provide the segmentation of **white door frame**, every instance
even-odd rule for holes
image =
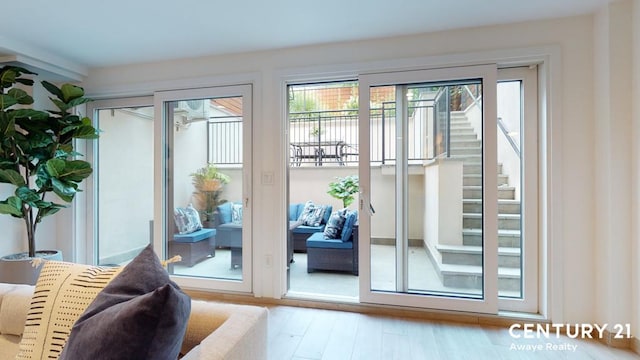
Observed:
[[[239,96],[243,97],[243,171],[242,182],[243,192],[242,196],[243,206],[242,255],[242,280],[236,280],[190,277],[173,275],[172,279],[181,286],[194,289],[215,289],[223,291],[228,291],[248,293],[252,292],[252,262],[253,258],[252,237],[252,163],[251,159],[252,117],[252,85],[246,84],[182,90],[163,91],[154,93],[154,103],[156,120],[154,129],[155,145],[155,203],[157,204],[154,215],[154,247],[159,256],[163,259],[167,258],[167,241],[168,237],[166,224],[168,220],[167,209],[169,202],[167,198],[167,190],[172,184],[167,184],[167,169],[171,169],[171,159],[168,159],[169,151],[168,147],[169,143],[168,125],[165,115],[165,103],[173,101],[208,98]]]
[[[359,77],[359,93],[360,159],[359,170],[361,195],[360,200],[359,234],[360,268],[360,302],[464,311],[496,314],[498,310],[497,279],[497,189],[496,128],[496,64],[475,66],[365,74]],[[370,102],[369,89],[374,86],[411,84],[466,79],[481,79],[483,92],[483,234],[484,241],[483,258],[483,299],[468,299],[417,294],[371,291],[371,270],[370,235],[372,215],[369,211],[370,187],[370,129],[369,110]]]

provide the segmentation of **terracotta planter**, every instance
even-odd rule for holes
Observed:
[[[27,253],[19,253],[0,257],[0,282],[18,284],[27,284],[34,285],[38,278],[42,266],[37,267],[33,267],[31,263],[32,258],[28,257]],[[44,250],[36,252],[36,257],[51,260],[63,260],[62,252],[57,250]]]

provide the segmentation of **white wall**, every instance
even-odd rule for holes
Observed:
[[[631,1],[614,2],[596,14],[594,39],[595,49],[594,77],[595,119],[595,158],[596,164],[595,179],[596,221],[594,221],[596,233],[595,249],[596,287],[596,321],[600,323],[623,324],[630,321],[632,312],[631,272],[632,260],[631,251],[631,199],[629,195],[631,188],[631,112],[632,108],[631,83],[631,23]]]
[[[581,16],[554,20],[467,29],[420,35],[253,53],[97,69],[92,69],[84,85],[90,94],[103,96],[131,94],[150,94],[153,90],[193,86],[211,85],[215,83],[233,83],[234,74],[240,74],[241,79],[254,78],[254,110],[254,233],[265,239],[265,244],[254,247],[257,269],[254,273],[255,292],[260,296],[278,297],[283,283],[279,273],[259,259],[272,254],[274,263],[278,263],[282,246],[274,242],[284,237],[285,230],[273,224],[283,224],[286,216],[284,178],[288,153],[285,147],[282,88],[283,76],[304,77],[311,72],[327,74],[335,70],[357,73],[357,67],[383,68],[387,65],[426,66],[434,62],[443,64],[445,57],[435,57],[449,54],[452,63],[462,60],[461,53],[477,53],[508,54],[505,49],[557,46],[560,55],[552,70],[556,76],[547,80],[557,85],[550,101],[551,119],[557,126],[550,142],[558,146],[547,157],[553,162],[551,192],[556,197],[549,199],[554,221],[550,243],[565,255],[560,261],[554,260],[550,275],[553,297],[558,300],[552,304],[554,322],[592,322],[596,320],[594,297],[598,290],[593,281],[596,274],[594,267],[594,205],[594,168],[593,61],[593,16]],[[275,173],[274,184],[261,184],[262,171]]]
[[[632,201],[632,247],[633,251],[631,253],[633,266],[631,270],[632,278],[632,312],[633,332],[637,338],[640,333],[640,263],[637,259],[640,259],[640,139],[640,102],[636,100],[640,98],[640,0],[633,0],[632,9],[632,97],[632,127],[631,131],[632,137],[631,151],[632,161],[632,180],[630,192]]]

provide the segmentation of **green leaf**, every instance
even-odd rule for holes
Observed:
[[[6,139],[12,137],[15,133],[15,121],[14,119],[9,117],[5,117],[0,123],[0,136],[1,136]]]
[[[19,78],[15,79],[16,84],[17,83],[20,83],[27,86],[33,86],[34,82],[32,79],[22,78]]]
[[[61,91],[63,95],[61,99],[65,102],[67,103],[71,102],[71,101],[81,97],[84,95],[84,89],[81,87],[71,84],[66,83],[62,85]]]
[[[41,200],[37,192],[25,186],[23,186],[18,188],[15,192],[16,196],[20,198],[23,202],[28,204],[31,206],[36,207],[36,203]]]
[[[0,85],[3,87],[9,87],[15,84],[16,79],[19,75],[19,73],[16,68],[12,67],[8,67],[3,69],[3,70],[5,70],[0,73]]]
[[[8,198],[4,201],[0,201],[0,214],[9,214],[13,216],[19,217],[23,217],[22,208],[22,201],[17,197],[13,196]]]
[[[91,164],[85,161],[81,160],[74,160],[70,161],[66,161],[65,166],[63,172],[59,174],[58,178],[63,179],[67,181],[79,182],[91,175],[92,171]]]
[[[50,97],[50,99],[62,112],[66,112],[70,107],[64,102],[61,100],[55,99]]]
[[[38,217],[36,220],[37,223],[41,221],[42,218],[52,215],[56,213],[61,209],[65,207],[64,206],[56,204],[52,204],[51,206],[44,207],[40,207],[40,209],[38,213]]]
[[[25,91],[21,89],[17,88],[11,88],[7,93],[7,94],[15,99],[16,99],[17,103],[23,105],[28,105],[33,104],[34,101],[32,97]]]
[[[76,129],[73,135],[74,138],[85,139],[96,139],[100,136],[94,127],[89,125],[89,126],[84,125]]]
[[[81,97],[72,100],[68,102],[68,106],[71,107],[73,107],[93,101],[90,99]]]
[[[64,173],[65,167],[66,167],[65,160],[61,159],[51,159],[46,162],[45,166],[48,173],[51,177],[55,177],[57,178],[61,177],[61,174]]]
[[[67,202],[71,202],[76,194],[76,190],[77,186],[70,182],[64,181],[54,178],[51,179],[54,193],[63,200]]]
[[[25,181],[21,175],[17,171],[10,169],[6,169],[8,170],[0,170],[0,182],[6,183],[10,183],[16,186],[20,187],[25,185]]]
[[[0,97],[0,110],[5,110],[14,105],[18,103],[18,102],[15,98],[11,96],[6,94],[2,94]]]
[[[42,120],[47,119],[49,115],[47,112],[30,109],[16,109],[8,112],[8,116],[12,118],[28,118],[34,120]]]
[[[62,91],[55,85],[47,81],[43,81],[41,82],[43,86],[47,91],[61,100],[65,98]]]

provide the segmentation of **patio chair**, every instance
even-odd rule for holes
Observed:
[[[344,166],[348,160],[349,155],[350,156],[354,156],[355,157],[359,156],[358,148],[356,146],[343,143],[344,144],[341,144],[338,150],[336,158],[337,158],[339,165]]]
[[[317,232],[313,234],[306,240],[307,252],[307,272],[310,273],[316,270],[343,271],[358,276],[358,236],[357,211],[351,211],[345,217],[344,225],[338,238],[326,238],[324,232]]]

